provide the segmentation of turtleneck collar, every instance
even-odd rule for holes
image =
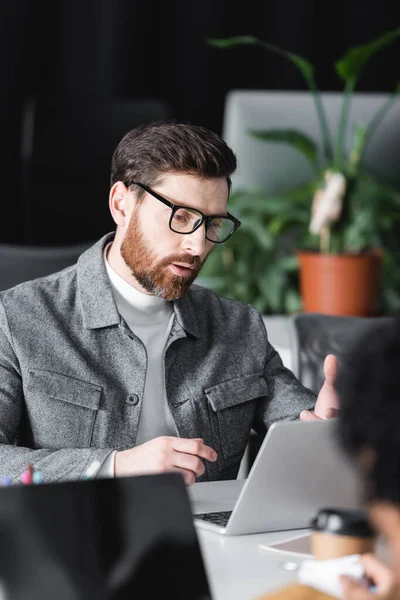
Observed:
[[[144,293],[140,291],[126,281],[117,273],[111,267],[107,259],[107,255],[108,245],[104,248],[104,259],[107,272],[112,288],[114,297],[119,311],[122,316],[132,322],[136,322],[139,324],[144,324],[144,322],[154,323],[163,321],[170,316],[173,311],[173,303],[156,296]]]

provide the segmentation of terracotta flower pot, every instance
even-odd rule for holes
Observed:
[[[298,251],[300,274],[300,291],[302,298],[304,312],[317,312],[326,314],[348,316],[371,316],[377,313],[381,253],[378,249],[358,255],[346,254],[342,255],[324,254],[318,252]]]

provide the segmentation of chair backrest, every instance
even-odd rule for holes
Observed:
[[[236,153],[238,160],[238,168],[232,179],[234,188],[253,186],[261,187],[267,194],[275,194],[312,179],[314,175],[310,164],[300,152],[286,144],[273,142],[268,143],[254,139],[249,134],[249,129],[297,129],[309,135],[320,145],[320,133],[316,111],[311,94],[307,92],[302,92],[259,90],[233,90],[226,96],[223,123],[223,137]],[[365,164],[400,188],[400,170],[398,166],[398,158],[400,151],[400,101],[391,108],[371,137],[365,156]],[[356,123],[367,125],[389,95],[379,93],[354,93],[349,117],[351,128]],[[325,108],[330,129],[333,134],[337,132],[343,96],[338,92],[325,92],[320,95]]]
[[[98,238],[115,227],[108,206],[109,185],[112,155],[118,143],[126,133],[138,125],[171,118],[171,110],[165,102],[156,98],[109,99],[105,98],[66,98],[58,96],[41,96],[30,100],[27,104],[24,112],[21,153],[22,172],[21,176],[22,186],[21,194],[25,215],[26,233],[23,242],[47,245],[70,244]]]
[[[88,242],[86,243],[52,247],[50,246],[32,246],[5,244],[0,244],[0,290],[4,290],[23,282],[48,275],[63,269],[76,263],[80,255],[94,243]]]
[[[327,354],[333,353],[340,359],[349,344],[353,343],[353,340],[367,331],[376,329],[378,334],[383,323],[395,321],[395,317],[384,316],[380,317],[349,317],[335,316],[316,313],[299,313],[290,317],[289,326],[292,355],[292,370],[301,383],[316,393],[318,393],[324,381],[323,363]]]

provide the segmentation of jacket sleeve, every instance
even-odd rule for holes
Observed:
[[[292,372],[284,366],[281,358],[278,353],[269,342],[264,322],[260,314],[260,330],[263,337],[266,350],[266,355],[264,369],[264,378],[268,387],[268,395],[259,399],[254,420],[253,427],[257,433],[264,435],[270,425],[274,422],[282,420],[294,420],[298,419],[301,411],[305,409],[313,410],[317,397],[311,390],[302,385]]]
[[[0,299],[0,475],[9,477],[15,482],[20,481],[21,474],[25,471],[28,464],[32,464],[34,468],[41,471],[45,482],[73,479],[78,479],[84,476],[86,470],[95,460],[102,463],[113,449],[69,448],[56,450],[43,448],[34,450],[29,448],[18,446],[18,438],[22,423],[26,415],[24,399],[23,384],[19,362],[13,348],[11,332],[8,325],[7,316]]]

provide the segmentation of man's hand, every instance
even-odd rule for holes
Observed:
[[[334,355],[330,354],[326,356],[324,363],[324,369],[325,381],[320,391],[315,405],[314,412],[303,410],[300,414],[300,420],[305,421],[313,421],[332,418],[337,416],[339,409],[339,400],[334,387],[334,384],[337,373],[338,367],[337,359]]]
[[[199,438],[191,439],[180,438],[171,436],[161,436],[128,450],[117,452],[115,459],[115,476],[127,476],[143,474],[172,472],[173,471],[181,472],[187,485],[195,483],[196,478],[204,473],[205,467],[201,458],[214,462],[217,458],[217,454],[212,448],[205,445],[203,440]]]
[[[364,565],[366,577],[370,580],[375,588],[374,593],[366,588],[365,584],[358,582],[347,576],[340,576],[340,582],[342,589],[344,600],[373,600],[378,597],[387,600],[400,600],[400,584],[396,581],[395,572],[374,556],[370,554],[366,554],[361,557],[360,562]]]

